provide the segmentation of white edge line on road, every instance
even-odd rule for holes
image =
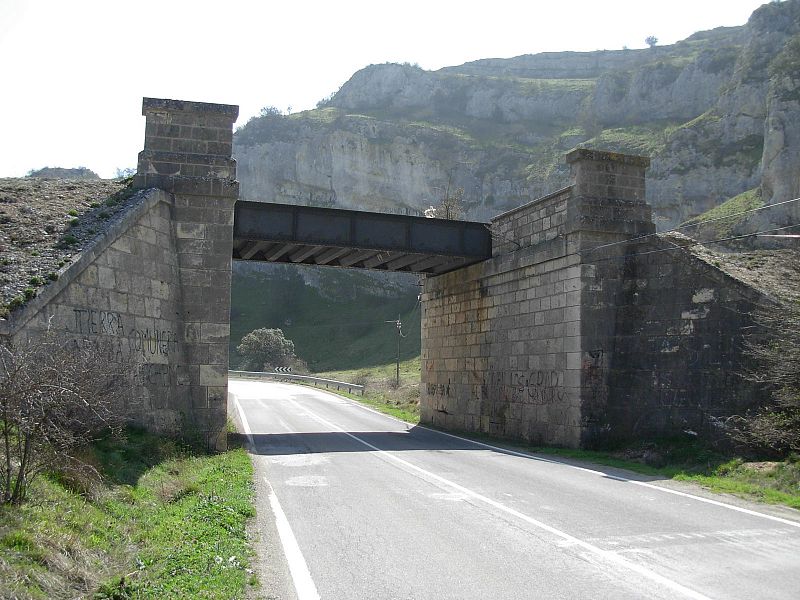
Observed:
[[[377,447],[310,411],[307,407],[303,407],[294,400],[290,400],[297,408],[306,412],[310,416],[324,425],[342,433],[373,450],[381,456],[402,465],[407,469],[418,472],[431,480],[436,481],[500,511],[513,516],[527,523],[552,534],[599,557],[604,560],[638,574],[685,596],[697,600],[710,600],[708,597],[644,567],[632,562],[613,552],[604,550],[599,547],[577,538],[492,499],[415,465]]]
[[[265,477],[264,481],[269,489],[269,501],[275,517],[275,521],[297,594],[299,600],[319,600],[319,595],[305,560],[287,518],[269,481]]]
[[[608,474],[600,471],[538,456],[533,454],[516,451],[495,446],[422,426],[417,426],[423,429],[446,436],[465,441],[503,453],[523,457],[530,458],[544,462],[563,465],[589,473],[627,483],[633,484],[657,491],[684,497],[746,514],[774,521],[795,527],[800,529],[800,522],[795,521],[767,514],[696,495],[620,476]]]
[[[500,447],[419,425],[410,424],[396,417],[381,412],[352,400],[328,391],[318,390],[347,400],[354,405],[371,412],[427,431],[469,443],[505,454],[522,457],[553,464],[563,465],[570,468],[622,482],[629,483],[657,491],[679,496],[753,516],[766,519],[794,527],[800,529],[800,522],[772,515],[737,506],[720,501],[656,485],[649,483],[611,474],[562,461],[546,458],[533,454]]]
[[[252,432],[250,428],[249,423],[235,393],[229,394],[232,395],[246,435],[251,449],[251,452],[255,452],[255,446],[253,437]]]
[[[263,478],[269,490],[269,502],[275,518],[276,525],[295,588],[299,600],[319,600],[319,596],[306,562],[286,516],[274,491],[268,480]],[[236,395],[232,394],[251,448],[251,452],[255,453],[255,446],[250,426]]]

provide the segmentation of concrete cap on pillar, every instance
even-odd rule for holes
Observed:
[[[143,97],[142,114],[146,116],[148,112],[154,111],[173,112],[212,113],[229,117],[233,123],[238,117],[239,111],[239,106],[235,105],[220,104],[180,100]]]
[[[645,168],[650,167],[650,157],[631,155],[609,151],[581,148],[577,148],[566,154],[566,162],[569,164],[582,160],[598,162],[611,162]]]

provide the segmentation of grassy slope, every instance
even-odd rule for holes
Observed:
[[[216,455],[191,454],[167,440],[135,431],[128,433],[125,443],[107,439],[95,446],[89,458],[105,477],[102,484],[46,477],[36,479],[29,502],[19,507],[0,507],[0,598],[72,598],[97,593],[96,598],[244,598],[246,587],[257,582],[247,567],[251,553],[245,534],[245,522],[254,515],[251,462],[242,449]]]
[[[524,446],[497,440],[469,432],[466,437],[492,442],[496,445],[520,449],[536,453],[561,456],[629,470],[643,474],[696,483],[716,492],[734,494],[752,500],[789,506],[800,510],[800,457],[794,455],[783,461],[747,462],[740,457],[722,455],[691,441],[681,440],[663,440],[646,443],[642,447],[610,452]],[[399,390],[390,385],[395,375],[395,364],[388,364],[372,368],[328,372],[320,376],[366,384],[364,397],[348,394],[343,395],[413,424],[419,423],[419,358],[401,363],[401,385]],[[653,457],[657,457],[658,467],[651,464]]]
[[[734,197],[706,212],[688,221],[685,225],[696,225],[684,231],[689,235],[695,238],[698,234],[702,237],[718,239],[728,237],[734,234],[735,227],[744,220],[746,215],[739,214],[764,206],[760,188],[756,188],[742,193]],[[715,219],[719,220],[704,225],[704,222]]]
[[[408,336],[401,341],[401,356],[404,360],[420,354],[420,312],[417,303],[418,288],[414,287],[393,293],[388,297],[372,294],[366,288],[374,283],[364,283],[363,274],[351,271],[326,269],[323,274],[325,289],[341,291],[340,299],[332,300],[322,295],[318,289],[306,286],[299,276],[267,279],[234,275],[232,287],[231,364],[235,368],[239,361],[234,349],[246,333],[260,327],[281,328],[287,337],[295,343],[296,354],[308,363],[313,371],[385,364],[396,357],[396,328],[385,320],[395,320],[400,313],[404,332]]]
[[[400,362],[400,385],[396,387],[396,362],[370,368],[330,371],[316,374],[316,376],[365,385],[363,396],[340,392],[336,392],[357,400],[387,414],[414,424],[419,423],[419,402],[420,358],[418,357]]]

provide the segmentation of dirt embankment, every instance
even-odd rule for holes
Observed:
[[[0,319],[37,294],[41,287],[58,278],[59,274],[74,258],[83,249],[127,208],[130,189],[126,180],[89,180],[22,178],[0,179]]]

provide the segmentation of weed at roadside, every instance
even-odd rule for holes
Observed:
[[[253,515],[252,466],[248,455],[240,449],[216,455],[194,452],[179,443],[131,429],[122,440],[107,438],[94,445],[91,462],[103,475],[103,482],[86,491],[60,477],[46,476],[36,481],[27,504],[0,508],[0,598],[70,598],[74,597],[113,598],[242,598],[248,586],[258,585],[249,564],[252,552],[245,534],[245,523]]]

